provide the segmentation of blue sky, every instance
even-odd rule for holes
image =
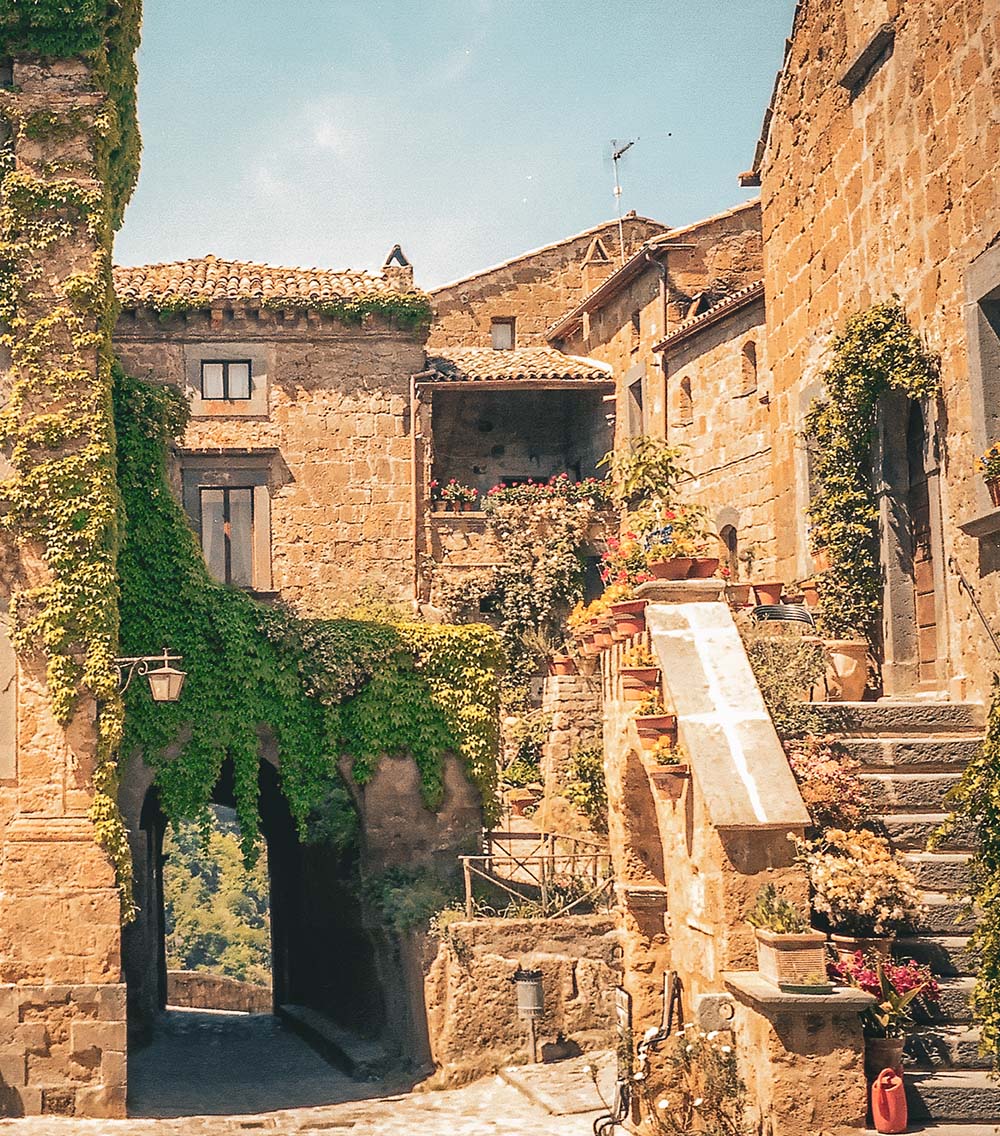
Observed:
[[[640,139],[622,161],[623,207],[680,226],[748,199],[735,180],[750,165],[762,118],[791,24],[792,0],[146,0],[138,97],[144,145],[141,179],[115,247],[118,263],[137,264],[211,254],[288,265],[376,269],[397,240],[413,263],[418,284],[433,287],[615,216],[610,139]]]

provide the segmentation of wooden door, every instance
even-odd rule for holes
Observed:
[[[924,464],[924,452],[925,440],[923,418],[919,406],[913,403],[910,410],[907,437],[909,484],[907,499],[912,557],[918,644],[918,677],[921,686],[935,687],[938,681],[936,603],[931,535],[929,490]]]

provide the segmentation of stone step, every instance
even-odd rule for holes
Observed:
[[[892,844],[898,851],[925,851],[929,840],[948,819],[949,814],[944,812],[886,813],[882,818],[883,825]],[[938,847],[940,851],[950,852],[959,851],[970,851],[974,846],[974,833],[971,824],[960,820],[946,838],[942,838]]]
[[[854,735],[883,735],[908,736],[916,734],[957,734],[967,732],[983,732],[985,721],[984,706],[974,703],[915,702],[883,701],[876,702],[815,703],[823,728],[830,733],[842,733]]]
[[[935,974],[946,978],[975,975],[978,971],[979,962],[977,954],[970,948],[967,936],[932,936],[898,936],[893,949],[894,956],[901,959],[912,958],[929,965]]]
[[[974,1068],[987,1069],[991,1067],[991,1058],[980,1053],[980,1031],[965,1024],[920,1024],[911,1028],[908,1034],[905,1051],[905,1068],[912,1068]]]
[[[924,907],[924,912],[916,927],[920,934],[969,935],[974,931],[978,921],[974,911],[964,897],[956,893],[925,891],[921,896]]]
[[[971,1000],[976,980],[970,977],[943,977],[938,980],[940,995],[938,1004],[932,1004],[917,1000],[913,1004],[913,1015],[916,1022],[927,1024],[959,1024],[972,1022]]]
[[[969,882],[969,866],[972,853],[964,852],[945,853],[927,852],[907,852],[902,854],[902,859],[914,874],[920,887],[933,891],[966,893]]]
[[[870,790],[873,807],[879,812],[915,812],[923,810],[946,811],[948,807],[944,795],[960,781],[960,773],[956,771],[934,772],[908,772],[894,771],[890,773],[863,772],[860,777]]]
[[[927,1118],[939,1120],[995,1122],[1000,1115],[1000,1083],[983,1070],[938,1070],[930,1072],[914,1072],[905,1078],[907,1099],[910,1116],[917,1120]]]
[[[952,737],[928,736],[882,738],[849,737],[839,740],[849,755],[866,767],[890,769],[910,766],[922,768],[934,768],[945,769],[951,767],[963,768],[976,757],[981,746],[981,738],[965,736]]]

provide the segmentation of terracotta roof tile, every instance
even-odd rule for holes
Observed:
[[[254,301],[278,303],[285,299],[300,307],[304,301],[323,302],[403,292],[397,282],[384,275],[376,276],[363,271],[284,267],[220,259],[210,255],[205,257],[169,263],[138,266],[114,266],[115,291],[123,305],[158,307],[178,302],[201,301],[207,306],[220,301]]]
[[[764,297],[764,282],[760,279],[728,295],[703,312],[681,323],[672,329],[665,338],[653,346],[653,351],[658,352],[686,338],[703,327],[714,323],[725,315],[756,299]]]
[[[531,347],[500,350],[474,347],[449,349],[427,358],[427,369],[436,372],[436,381],[510,381],[567,380],[610,381],[613,374],[611,366],[592,359],[569,355],[548,347]]]

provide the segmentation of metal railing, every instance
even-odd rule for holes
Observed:
[[[542,916],[549,918],[564,914],[585,904],[593,905],[612,893],[613,877],[610,853],[606,845],[586,837],[554,833],[490,831],[484,834],[482,856],[460,856],[463,868],[466,914],[469,919],[476,917],[477,907],[473,886],[478,878],[508,895],[512,903],[538,909]]]

